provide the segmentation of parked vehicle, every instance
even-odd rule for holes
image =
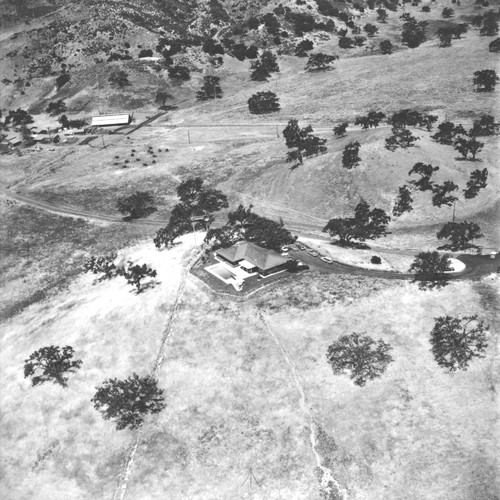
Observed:
[[[297,244],[298,249],[304,251],[308,249],[304,246],[305,245],[300,244]]]
[[[326,263],[330,263],[329,264],[333,263],[333,259],[329,258],[331,257],[321,256],[320,259]]]
[[[320,254],[316,251],[311,249],[307,249],[307,251],[310,255],[314,257],[318,257],[319,255]]]

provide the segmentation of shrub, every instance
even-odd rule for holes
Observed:
[[[150,49],[144,49],[140,51],[138,57],[140,58],[153,57],[153,51]]]
[[[373,257],[372,255],[370,262],[378,265],[382,263],[381,258],[378,256],[374,255]]]

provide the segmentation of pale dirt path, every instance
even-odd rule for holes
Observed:
[[[200,255],[201,249],[197,248],[195,252],[190,255],[187,263],[183,271],[180,284],[176,294],[174,305],[173,305],[163,333],[162,338],[153,369],[150,376],[157,379],[159,370],[165,357],[166,349],[167,345],[172,333],[175,321],[183,296],[188,275],[192,267]],[[136,436],[130,448],[123,466],[123,471],[120,475],[118,485],[113,496],[113,500],[124,500],[127,491],[128,483],[132,470],[133,462],[141,440],[142,434],[142,426],[136,431]]]
[[[258,312],[259,317],[264,326],[265,330],[279,348],[282,353],[284,359],[290,370],[292,381],[299,395],[301,408],[307,420],[310,431],[309,438],[310,438],[311,448],[315,458],[317,467],[322,471],[320,487],[322,493],[327,499],[332,493],[339,495],[343,499],[348,499],[347,491],[341,487],[337,480],[334,478],[332,470],[323,465],[323,459],[317,448],[317,432],[315,427],[315,423],[311,408],[307,401],[306,394],[298,376],[296,368],[287,351],[280,340],[278,335],[272,330],[261,312]]]

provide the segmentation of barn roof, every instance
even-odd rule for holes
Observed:
[[[131,118],[129,114],[117,114],[115,115],[104,115],[96,116],[92,117],[91,126],[104,126],[123,125],[127,125],[131,122]]]
[[[217,250],[217,254],[232,262],[237,262],[244,260],[252,264],[262,270],[268,270],[286,263],[288,259],[283,257],[275,251],[263,248],[251,242],[242,242],[228,248],[224,248]]]

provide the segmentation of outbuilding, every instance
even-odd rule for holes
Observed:
[[[111,126],[122,126],[129,125],[132,121],[132,117],[128,114],[116,114],[114,115],[104,115],[96,116],[92,117],[91,126],[98,126],[102,127]]]

